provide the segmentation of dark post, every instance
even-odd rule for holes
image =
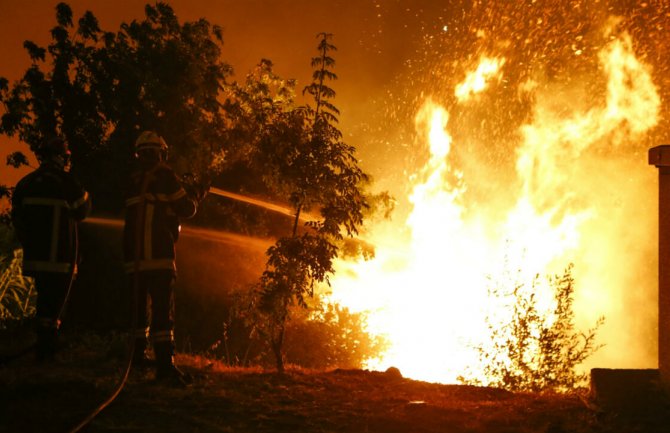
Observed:
[[[649,165],[655,165],[659,170],[659,194],[658,251],[658,290],[659,294],[658,341],[658,364],[661,380],[666,388],[670,387],[670,145],[660,145],[649,150]]]

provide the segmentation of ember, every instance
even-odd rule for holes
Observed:
[[[370,311],[369,329],[390,339],[391,348],[384,356],[369,363],[370,368],[382,370],[394,364],[408,377],[447,383],[456,382],[458,376],[477,363],[477,354],[472,348],[486,340],[485,316],[509,317],[510,305],[494,305],[486,294],[491,281],[529,286],[536,275],[554,275],[575,262],[577,325],[587,327],[603,314],[608,320],[602,341],[607,345],[596,358],[599,365],[637,367],[654,363],[647,339],[653,333],[654,308],[634,313],[623,305],[630,297],[624,294],[643,285],[655,289],[654,274],[642,281],[641,272],[654,245],[651,219],[640,219],[636,203],[639,192],[652,182],[642,156],[636,160],[633,144],[658,123],[660,100],[648,66],[635,56],[633,39],[625,32],[612,33],[597,54],[589,79],[568,85],[537,77],[516,83],[521,96],[533,102],[531,116],[515,127],[517,140],[511,153],[516,156],[502,182],[487,185],[489,195],[470,194],[471,185],[478,192],[490,178],[486,170],[498,171],[505,162],[483,160],[466,164],[453,154],[460,144],[450,136],[450,110],[428,97],[415,116],[416,134],[431,151],[425,165],[406,181],[411,183],[411,211],[404,222],[391,222],[372,227],[368,240],[377,246],[376,256],[372,261],[340,262],[338,274],[332,282],[332,299],[352,309]],[[481,56],[480,61],[453,90],[456,100],[453,109],[462,112],[481,110],[479,96],[506,81],[509,63],[503,56]],[[549,287],[536,287],[540,312],[551,320],[554,299]],[[481,142],[479,148],[491,147],[491,143]],[[636,217],[636,227],[629,224]]]

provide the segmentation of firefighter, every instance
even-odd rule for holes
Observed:
[[[155,356],[156,380],[184,385],[190,379],[175,366],[174,315],[175,310],[173,284],[176,277],[175,246],[180,231],[179,218],[191,218],[196,212],[199,199],[188,194],[171,168],[166,164],[168,147],[164,139],[154,131],[145,131],[137,139],[135,145],[135,155],[137,167],[130,176],[125,195],[124,253],[126,272],[130,275],[129,284],[136,297],[138,325],[136,332],[133,364],[139,366],[147,366],[149,361],[145,354],[150,336]]]
[[[37,293],[36,312],[36,328],[37,340],[35,348],[35,355],[38,362],[52,361],[55,355],[62,312],[77,271],[78,257],[78,223],[84,219],[90,211],[89,195],[70,172],[70,153],[68,145],[64,139],[58,137],[42,142],[35,151],[40,167],[18,181],[12,197],[11,218],[23,250],[23,274],[34,278]]]

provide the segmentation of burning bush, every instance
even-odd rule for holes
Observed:
[[[575,330],[573,306],[574,282],[571,264],[561,276],[547,277],[545,282],[537,274],[529,284],[518,278],[509,278],[501,283],[493,281],[488,290],[491,303],[496,303],[504,308],[494,308],[486,317],[490,340],[477,346],[482,375],[476,378],[469,372],[470,377],[460,378],[465,383],[499,387],[514,391],[556,391],[563,392],[576,389],[584,383],[587,374],[577,372],[577,366],[603,346],[595,344],[597,329],[605,322],[603,317],[599,318],[594,327],[585,332]],[[543,304],[540,294],[548,289],[553,295],[553,302],[548,315],[542,312],[548,308]]]

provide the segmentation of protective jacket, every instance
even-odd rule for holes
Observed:
[[[59,273],[76,273],[77,256],[77,222],[83,220],[90,211],[89,195],[72,175],[61,168],[49,163],[43,163],[39,168],[19,181],[12,196],[12,221],[24,252],[23,273],[31,277],[42,272]]]
[[[133,172],[126,187],[125,202],[124,248],[125,268],[127,273],[138,271],[167,270],[176,273],[175,258],[175,246],[179,233],[179,218],[189,218],[195,214],[197,206],[195,201],[189,197],[171,168],[163,163],[159,163],[151,168],[141,168]]]

